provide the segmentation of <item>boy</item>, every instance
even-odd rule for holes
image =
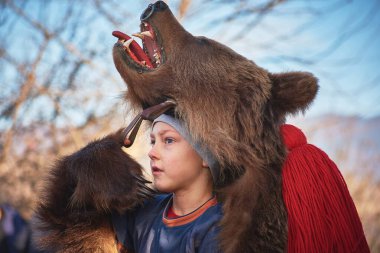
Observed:
[[[159,192],[168,193],[159,195],[131,213],[123,215],[113,215],[113,224],[120,244],[128,251],[143,253],[148,252],[208,252],[220,252],[217,238],[219,229],[218,224],[222,216],[221,205],[217,203],[216,197],[213,193],[213,168],[207,164],[214,164],[213,159],[209,152],[201,147],[200,143],[195,143],[188,132],[178,119],[164,114],[159,117],[153,122],[150,136],[152,147],[148,155],[150,159],[151,168],[155,187]]]

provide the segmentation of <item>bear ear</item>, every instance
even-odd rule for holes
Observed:
[[[318,89],[318,82],[317,78],[310,73],[306,72],[285,72],[287,73],[272,74],[268,74],[272,82],[272,102],[273,108],[275,112],[281,115],[288,113],[296,113],[300,111],[304,112],[308,107],[316,96]]]

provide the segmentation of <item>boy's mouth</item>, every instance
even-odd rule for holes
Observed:
[[[156,166],[152,166],[151,168],[152,174],[157,174],[162,172],[164,171],[160,169]]]

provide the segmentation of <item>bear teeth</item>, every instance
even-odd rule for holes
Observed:
[[[145,36],[149,37],[153,39],[153,34],[149,31],[143,31],[145,32],[136,33],[131,35],[139,38],[141,39],[144,39]]]
[[[131,44],[133,40],[133,38],[132,38],[128,40],[123,43],[123,45],[127,50],[131,50],[129,48],[130,43]]]
[[[153,54],[153,55],[155,59],[156,60],[160,60],[160,56],[157,52]]]

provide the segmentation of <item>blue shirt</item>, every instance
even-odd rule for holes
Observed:
[[[114,214],[112,218],[113,225],[120,243],[128,250],[139,253],[215,253],[220,251],[217,237],[220,229],[218,224],[222,216],[222,209],[220,204],[218,204],[215,197],[209,200],[196,210],[189,214],[172,219],[167,218],[166,214],[168,209],[171,205],[172,199],[172,194],[167,195],[159,195],[149,201],[142,207],[131,213],[126,213],[122,215]]]

